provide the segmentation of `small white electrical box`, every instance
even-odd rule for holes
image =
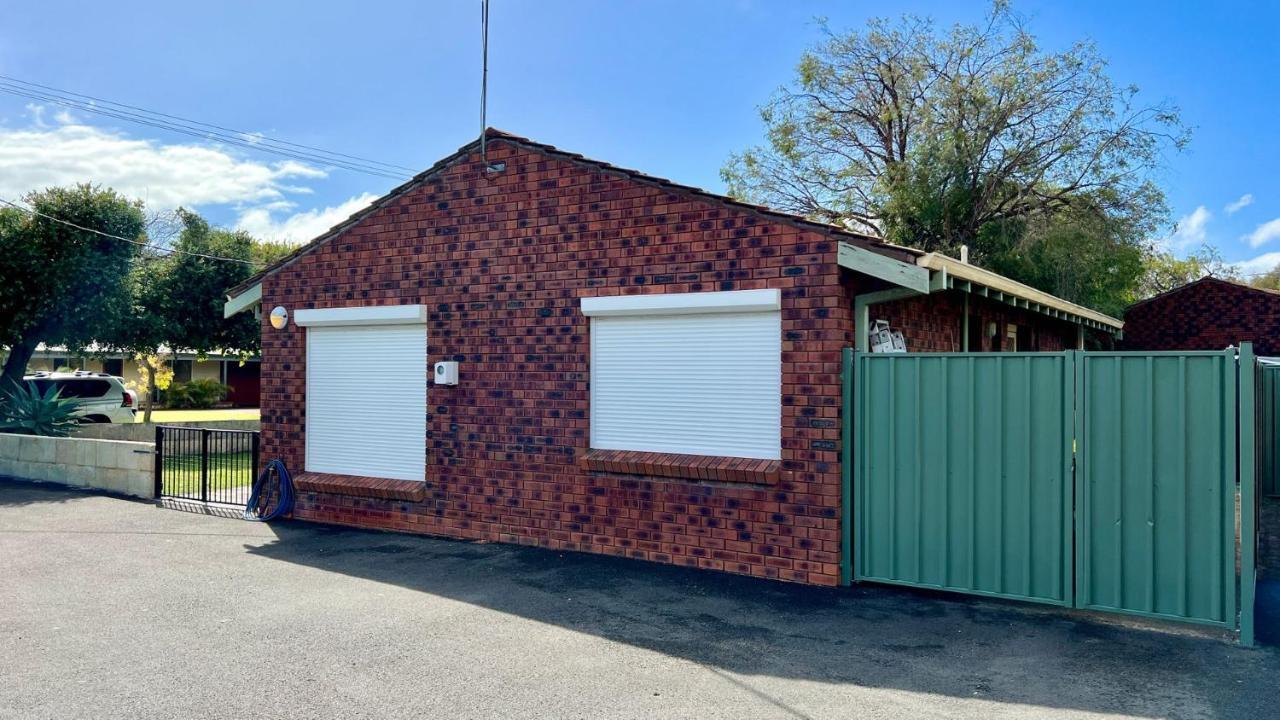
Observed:
[[[434,384],[439,385],[458,385],[458,361],[441,361],[434,364]]]

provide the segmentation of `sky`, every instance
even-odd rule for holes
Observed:
[[[0,74],[245,131],[421,170],[479,135],[480,0],[367,1],[324,11],[315,2],[70,2],[7,4],[0,21]],[[802,52],[822,39],[818,17],[837,31],[862,28],[868,18],[909,13],[933,17],[940,25],[981,20],[986,2],[826,2],[746,0],[491,0],[489,125],[597,159],[715,191],[725,190],[718,171],[730,155],[763,140],[758,107],[791,78]],[[1280,262],[1280,54],[1273,52],[1280,2],[1023,1],[1013,3],[1047,50],[1088,39],[1096,43],[1118,85],[1137,85],[1146,101],[1176,103],[1193,135],[1188,149],[1170,154],[1155,179],[1165,189],[1176,225],[1160,240],[1180,255],[1209,243],[1246,273],[1261,273]],[[325,231],[397,184],[399,180],[336,170],[0,93],[0,198],[10,200],[47,185],[93,181],[145,200],[151,208],[192,207],[217,224],[249,230],[261,237],[303,242]]]

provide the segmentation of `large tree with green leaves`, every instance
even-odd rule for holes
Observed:
[[[1139,300],[1169,291],[1191,282],[1210,276],[1228,280],[1243,281],[1238,269],[1224,261],[1217,247],[1203,245],[1184,257],[1179,257],[1170,251],[1156,248],[1148,255],[1136,296]]]
[[[113,321],[129,304],[128,282],[131,264],[140,251],[139,243],[144,242],[144,219],[140,204],[109,190],[82,183],[73,187],[53,188],[27,195],[24,200],[34,213],[10,208],[0,211],[0,344],[10,349],[0,377],[4,383],[20,380],[37,346],[42,343],[81,348],[103,339],[113,326]]]
[[[246,279],[255,270],[258,256],[278,254],[284,250],[269,246],[264,248],[246,233],[215,228],[195,212],[179,209],[175,217],[179,227],[174,238],[163,249],[149,250],[137,262],[129,278],[130,302],[127,311],[118,315],[116,329],[107,342],[110,347],[130,353],[137,358],[147,382],[144,421],[150,419],[150,399],[162,370],[159,364],[162,349],[191,351],[201,355],[214,351],[246,355],[255,353],[259,346],[259,327],[251,316],[242,314],[229,319],[222,317],[226,291]]]
[[[1085,41],[1056,52],[1043,49],[1006,2],[997,2],[984,23],[940,29],[927,19],[874,20],[864,31],[829,35],[801,58],[796,79],[761,109],[769,142],[732,157],[722,172],[733,195],[931,251],[953,252],[964,243],[975,260],[1076,300],[1115,310],[1138,282],[1145,243],[1167,216],[1162,192],[1149,179],[1166,149],[1181,147],[1187,138],[1175,107],[1142,103],[1135,88],[1114,84],[1096,48]],[[1072,247],[1082,250],[1071,263],[1097,262],[1071,278],[1040,263],[1070,255]]]

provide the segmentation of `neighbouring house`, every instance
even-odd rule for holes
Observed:
[[[201,357],[195,353],[180,351],[170,355],[175,382],[185,382],[195,379],[216,380],[230,387],[226,402],[236,407],[257,407],[259,402],[260,364],[258,357],[242,361],[239,357],[225,356],[215,351]],[[144,374],[132,357],[120,353],[104,352],[91,348],[81,352],[73,352],[63,347],[39,344],[28,365],[29,369],[39,371],[51,371],[63,369],[103,372],[122,378],[134,388],[144,388],[146,383]]]
[[[1128,350],[1220,350],[1246,340],[1252,342],[1256,353],[1263,356],[1280,356],[1280,292],[1256,288],[1237,282],[1208,276],[1132,305],[1126,309],[1122,348]]]
[[[1121,322],[973,266],[599,162],[520,137],[488,129],[486,159],[474,141],[230,292],[226,312],[262,311],[262,457],[283,459],[298,484],[297,519],[616,555],[826,585],[839,583],[841,512],[841,354],[851,344],[866,350],[870,325],[882,319],[916,352],[1060,350],[1081,347],[1087,333],[1116,334]]]

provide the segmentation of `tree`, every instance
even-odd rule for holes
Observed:
[[[0,211],[0,344],[9,348],[0,383],[20,380],[37,346],[42,343],[84,348],[103,337],[129,300],[126,281],[132,261],[141,249],[127,239],[144,240],[144,220],[139,203],[127,200],[111,190],[84,184],[65,188],[52,188],[27,195],[24,200],[38,215],[11,209]],[[106,237],[91,230],[122,238]],[[78,229],[59,220],[87,229]]]
[[[1135,294],[1135,300],[1142,299],[1167,292],[1183,285],[1209,276],[1232,280],[1239,280],[1240,276],[1237,270],[1223,260],[1217,248],[1204,245],[1185,258],[1179,258],[1171,252],[1157,248],[1152,250],[1145,260],[1141,282]]]
[[[1254,278],[1250,283],[1253,287],[1270,290],[1280,290],[1280,264],[1268,271]]]
[[[998,254],[1016,245],[1009,233],[1040,229],[1039,241],[1050,242],[1044,231],[1081,217],[1107,218],[1105,237],[1092,237],[1095,248],[1113,247],[1127,256],[1145,240],[1136,234],[1165,222],[1164,194],[1147,179],[1168,147],[1180,148],[1188,139],[1175,107],[1140,104],[1135,87],[1117,87],[1105,73],[1106,64],[1092,44],[1080,42],[1061,52],[1045,52],[1004,2],[996,2],[985,24],[939,31],[931,21],[912,17],[872,21],[866,31],[837,35],[828,30],[826,41],[802,57],[794,86],[782,89],[761,111],[769,142],[732,157],[721,173],[733,195],[931,251],[953,252],[964,243],[978,264],[1022,267],[1020,278],[1035,283],[1054,270],[1001,259]],[[1093,277],[1104,271],[1109,262],[1104,256]],[[1086,290],[1095,282],[1068,283]]]
[[[107,344],[136,358],[147,382],[142,392],[144,399],[144,422],[150,421],[154,392],[166,386],[171,373],[167,366],[168,351],[184,350],[203,355],[215,350],[246,355],[256,352],[259,345],[259,327],[251,316],[240,315],[229,319],[222,317],[226,291],[246,279],[253,271],[252,258],[256,242],[245,233],[214,228],[195,212],[179,209],[175,216],[181,227],[168,247],[143,253],[129,277],[129,305],[127,311],[117,315],[116,324]]]
[[[161,294],[164,299],[166,342],[172,348],[193,351],[201,355],[216,350],[228,353],[250,353],[257,350],[259,343],[259,325],[251,316],[243,314],[224,319],[223,308],[228,290],[248,278],[253,272],[254,239],[245,232],[215,228],[195,212],[179,209],[183,228],[172,248],[177,251],[169,260],[167,270],[159,280]]]
[[[1110,214],[1091,198],[1082,197],[1072,204],[1047,215],[986,226],[979,242],[988,249],[988,268],[1092,308],[1118,317],[1133,299],[1133,288],[1145,270],[1146,253],[1142,245],[1131,241],[1142,233],[1133,227],[1128,219]]]
[[[251,258],[256,269],[261,269],[269,266],[298,249],[299,246],[280,241],[274,241],[254,239]]]

